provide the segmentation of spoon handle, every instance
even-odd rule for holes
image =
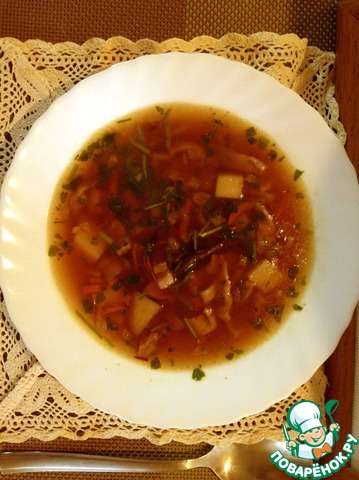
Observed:
[[[0,453],[0,473],[5,474],[32,472],[152,472],[164,472],[185,470],[194,466],[190,460],[158,460],[130,459],[111,456],[96,455],[72,453],[27,451],[29,452],[6,452]]]

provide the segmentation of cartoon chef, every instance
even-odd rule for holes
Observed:
[[[338,433],[340,426],[334,422],[330,424],[328,429],[321,423],[321,412],[319,407],[315,402],[304,400],[294,404],[287,412],[287,422],[290,428],[300,433],[296,440],[291,440],[284,424],[283,425],[284,434],[287,441],[286,446],[293,456],[305,459],[311,459],[318,460],[324,455],[331,452],[334,444],[338,437]]]

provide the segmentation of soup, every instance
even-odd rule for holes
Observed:
[[[145,108],[113,123],[95,134],[81,150],[63,175],[54,194],[49,214],[49,253],[54,273],[71,309],[122,354],[149,364],[152,368],[195,367],[236,359],[275,333],[293,309],[303,310],[300,298],[309,274],[313,250],[310,205],[301,172],[292,165],[278,145],[258,128],[226,111],[206,106],[171,104]]]

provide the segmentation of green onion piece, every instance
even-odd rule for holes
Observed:
[[[166,327],[166,323],[162,323],[158,325],[152,328],[151,328],[150,332],[152,333],[157,332],[164,329]]]
[[[111,236],[110,236],[105,232],[101,230],[99,232],[99,236],[107,243],[110,245],[111,245],[115,242],[114,241]]]
[[[138,137],[142,142],[144,139],[144,134],[142,128],[140,124],[136,124],[136,126],[135,126]]]
[[[134,146],[143,153],[147,155],[151,155],[149,154],[151,153],[149,149],[141,143],[135,140],[131,140],[132,145]]]
[[[148,169],[147,171],[148,163],[148,158],[146,154],[143,154],[142,159],[142,167],[145,180],[146,179],[148,178]]]
[[[184,316],[183,321],[184,323],[194,338],[197,338],[197,335],[194,329],[189,320],[185,317]]]
[[[206,231],[203,231],[203,229],[197,234],[202,238],[206,237],[221,230],[223,226],[221,225],[219,226],[214,228]]]
[[[166,203],[166,200],[159,202],[149,205],[145,207],[144,206],[144,210],[150,210],[154,208],[156,208],[162,206]]]

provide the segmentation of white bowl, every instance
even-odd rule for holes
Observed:
[[[318,113],[304,102],[298,95],[269,76],[243,64],[204,54],[169,53],[144,57],[116,65],[81,82],[53,103],[45,114],[36,122],[16,153],[1,191],[1,282],[10,316],[26,344],[47,371],[55,377],[69,390],[96,407],[131,422],[164,428],[196,428],[230,423],[248,415],[257,413],[285,397],[308,380],[333,351],[350,320],[358,298],[359,286],[359,193],[356,175],[343,147]],[[86,327],[75,321],[56,285],[47,254],[47,214],[54,189],[64,169],[92,133],[113,120],[145,106],[170,102],[181,102],[211,105],[226,109],[258,126],[276,140],[297,169],[305,170],[305,181],[312,203],[315,232],[315,258],[312,274],[301,301],[306,307],[301,311],[294,311],[276,334],[253,351],[238,360],[207,368],[205,377],[199,382],[192,380],[190,371],[153,370],[122,357],[89,334]]]

